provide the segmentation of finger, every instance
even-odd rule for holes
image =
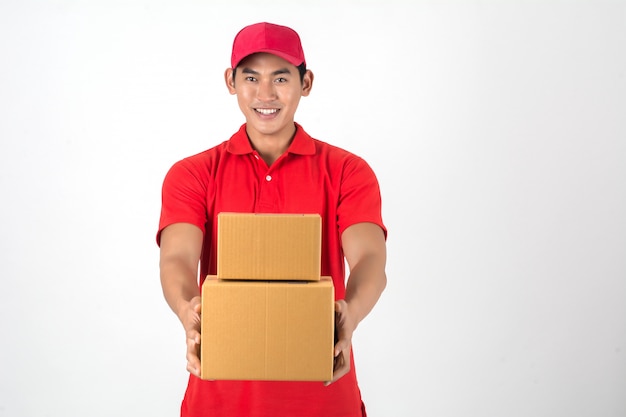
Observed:
[[[198,328],[194,328],[187,330],[186,335],[187,340],[191,340],[195,342],[193,343],[200,344],[201,340],[200,333]]]
[[[325,383],[325,387],[336,381],[345,375],[350,371],[350,362],[347,358],[349,353],[343,351],[335,357],[334,362],[333,373],[333,377],[331,381]]]
[[[337,316],[341,316],[343,313],[345,309],[345,304],[347,303],[343,300],[336,300],[335,303],[334,307],[335,309],[335,315]]]
[[[187,370],[196,376],[200,377],[200,369],[199,348],[199,344],[191,339],[187,339],[187,351],[186,355],[187,363]]]
[[[334,355],[336,359],[343,351],[347,350],[350,346],[350,341],[346,339],[343,339],[339,338],[334,348]]]
[[[192,336],[194,337],[187,338],[187,351],[196,353],[196,357],[199,350],[200,342],[199,338],[199,334],[196,336]]]
[[[340,353],[344,351],[348,351],[349,352],[351,348],[351,338],[347,337],[346,336],[344,332],[340,329],[337,333],[337,340],[334,347],[334,356],[337,357]]]
[[[187,362],[187,366],[186,368],[189,373],[195,375],[193,376],[201,377],[201,373],[200,362],[196,360],[197,361],[189,361]]]
[[[201,300],[198,296],[197,298],[196,296],[195,303],[193,306],[193,310],[198,314],[202,313],[201,312],[202,304],[201,305]]]

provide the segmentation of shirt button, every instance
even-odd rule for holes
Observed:
[[[272,180],[272,176],[271,175],[267,175],[265,178],[268,182]]]

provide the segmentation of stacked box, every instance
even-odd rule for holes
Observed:
[[[327,381],[332,380],[334,336],[334,288],[330,277],[320,277],[321,251],[321,220],[320,215],[219,213],[218,220],[217,276],[207,276],[202,287],[201,358],[201,375],[204,379]]]
[[[304,214],[300,215],[286,214],[220,213],[218,217],[217,277],[221,279],[268,280],[291,280],[316,281],[320,279],[321,257],[321,217],[316,214]]]

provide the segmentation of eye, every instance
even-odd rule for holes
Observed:
[[[286,78],[282,77],[276,79],[276,83],[284,83],[288,81]]]
[[[251,82],[255,82],[256,80],[256,78],[252,76],[249,76],[245,77],[245,80]]]

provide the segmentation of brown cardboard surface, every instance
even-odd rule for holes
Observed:
[[[203,379],[252,380],[328,381],[332,379],[334,337],[334,288],[330,277],[325,277],[315,282],[248,281],[222,280],[210,275],[204,282],[202,290],[201,353],[201,374]]]
[[[217,276],[221,279],[272,280],[297,280],[316,281],[320,279],[321,265],[321,217],[317,214],[263,214],[241,213],[218,213]]]

